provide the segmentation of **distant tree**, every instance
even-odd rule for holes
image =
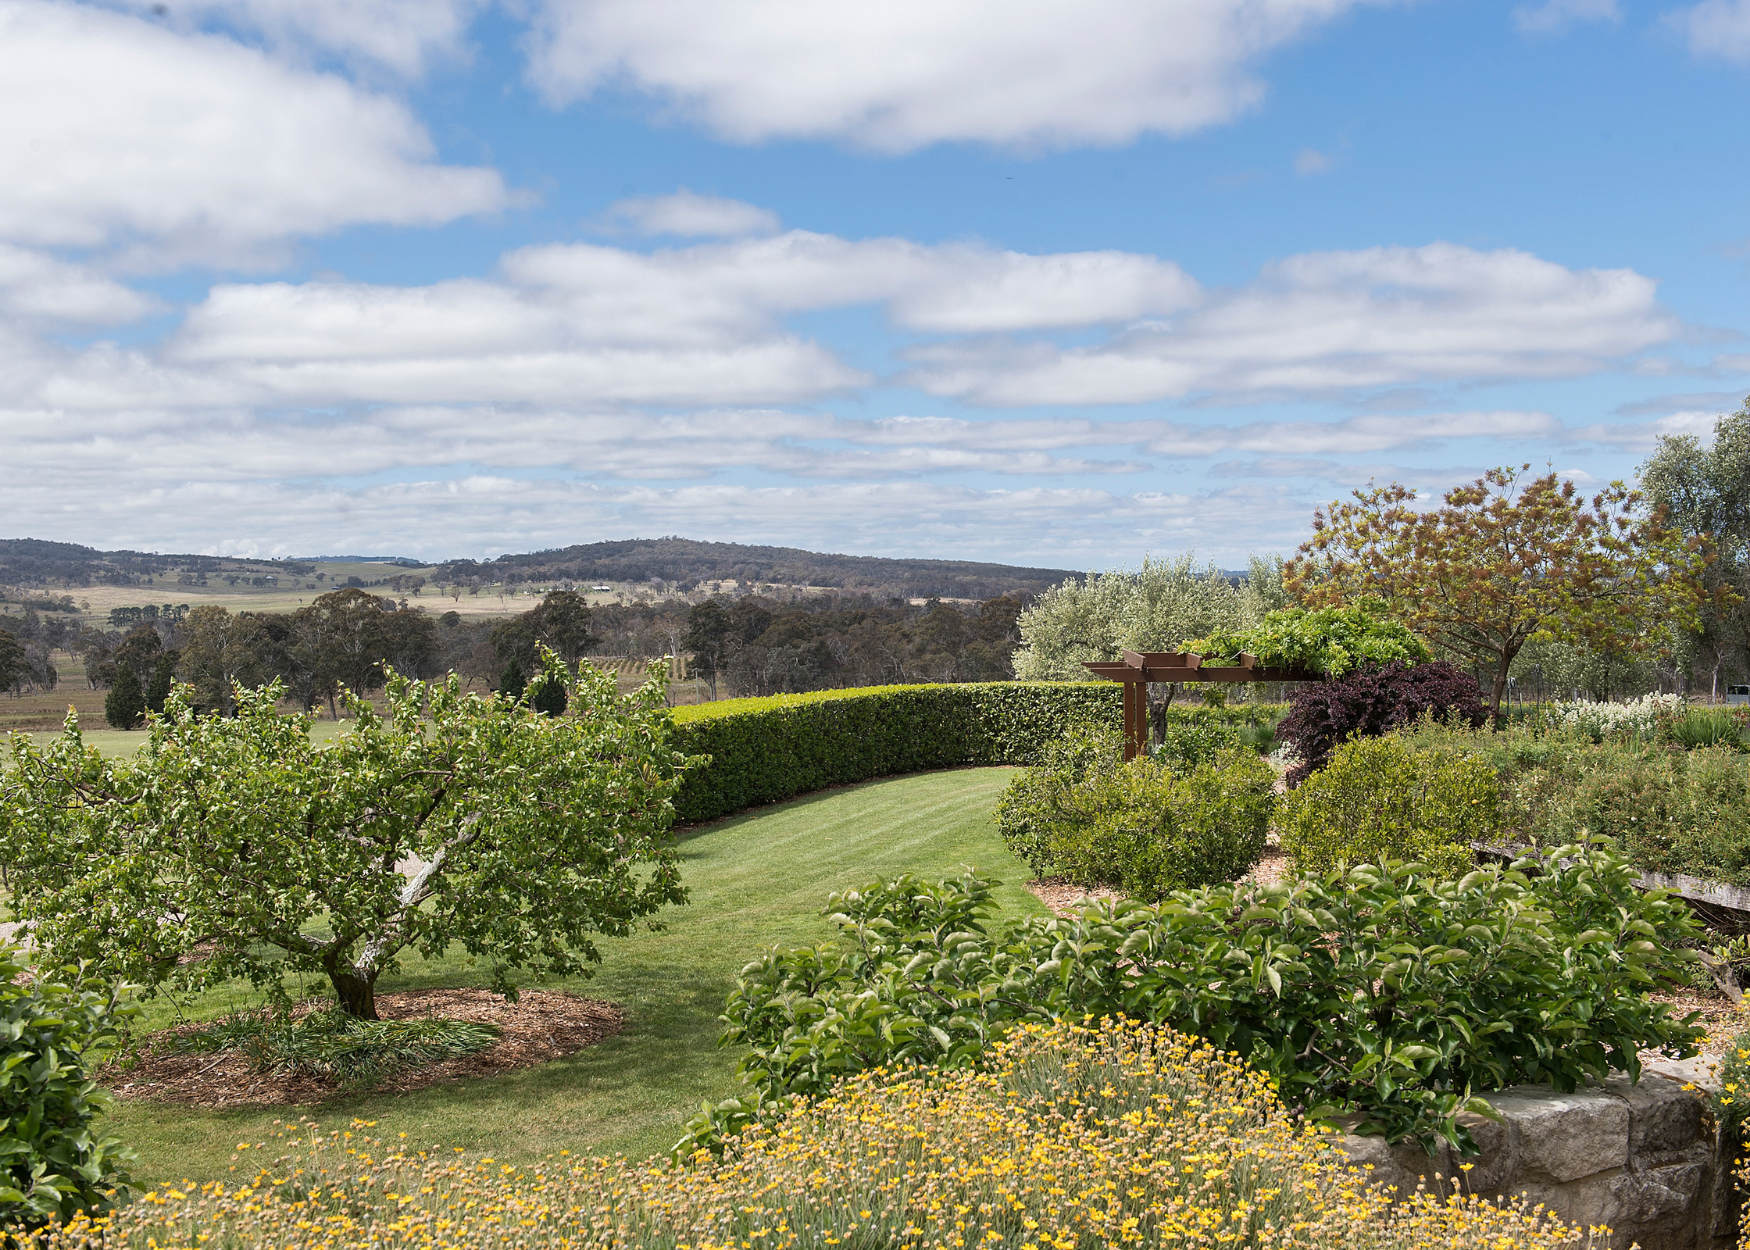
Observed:
[[[693,607],[689,612],[687,628],[681,643],[692,654],[694,671],[709,683],[714,700],[717,696],[717,683],[731,640],[732,631],[728,613],[717,600],[709,600]]]
[[[1716,420],[1712,444],[1705,447],[1692,435],[1663,436],[1641,471],[1641,484],[1651,503],[1665,510],[1673,526],[1686,535],[1707,540],[1719,557],[1703,574],[1711,593],[1702,610],[1701,644],[1712,658],[1714,685],[1719,685],[1719,669],[1723,663],[1731,676],[1750,675],[1750,399],[1737,410]]]
[[[668,747],[664,684],[657,673],[636,695],[620,697],[613,676],[586,669],[574,692],[586,716],[547,718],[504,700],[463,694],[456,678],[431,686],[390,673],[386,716],[349,694],[355,730],[323,745],[310,741],[311,717],[278,713],[279,686],[237,691],[235,719],[198,716],[180,686],[152,727],[149,747],[130,760],[106,760],[84,745],[75,722],[43,748],[15,738],[13,766],[1,775],[0,840],[10,862],[10,908],[26,924],[43,967],[88,959],[105,974],[145,985],[199,988],[242,977],[283,1001],[288,972],[326,975],[344,1011],[375,1019],[374,986],[405,951],[435,957],[458,946],[489,969],[495,990],[512,993],[515,968],[571,977],[600,961],[596,935],[629,936],[640,920],[684,900],[675,850],[666,837],[685,760]],[[566,682],[557,658],[542,663],[547,680]]]
[[[146,709],[154,713],[161,713],[175,682],[176,668],[181,654],[173,648],[160,653],[154,665],[150,681],[146,688],[144,696]]]
[[[324,593],[292,615],[283,673],[288,687],[308,711],[321,698],[329,700],[331,715],[338,717],[338,692],[342,688],[364,695],[384,686],[386,665],[413,676],[431,677],[437,652],[436,628],[430,618],[417,609],[400,610],[391,602],[353,586]]]
[[[104,704],[105,719],[112,728],[123,730],[134,729],[143,721],[146,708],[146,702],[137,677],[130,666],[118,666],[115,682],[106,696]]]
[[[110,660],[119,669],[125,667],[133,672],[138,687],[143,685],[155,667],[157,657],[162,650],[162,638],[155,625],[147,623],[134,625],[119,645],[110,654]]]
[[[498,683],[498,693],[513,701],[520,701],[524,695],[527,683],[526,675],[520,662],[513,657],[506,663],[499,676]]]
[[[540,605],[505,622],[494,629],[492,638],[502,660],[515,658],[527,672],[536,665],[539,646],[547,646],[569,664],[574,665],[595,641],[590,631],[591,616],[587,601],[575,591],[548,592]]]
[[[184,622],[181,633],[183,644],[178,665],[178,675],[194,687],[193,699],[197,706],[217,710],[229,717],[235,710],[234,692],[237,687],[259,684],[269,676],[264,652],[265,634],[260,618],[250,613],[232,614],[220,605],[203,605],[192,610]]]
[[[1136,572],[1119,570],[1066,581],[1038,596],[1019,616],[1021,644],[1014,657],[1015,674],[1023,680],[1091,680],[1082,663],[1116,660],[1121,650],[1174,651],[1182,640],[1256,626],[1268,611],[1284,606],[1277,560],[1253,558],[1250,576],[1236,584],[1212,564],[1199,569],[1191,553],[1170,561],[1145,560]]]
[[[24,646],[10,630],[0,629],[0,690],[13,690],[21,679],[25,670],[26,657]]]
[[[1492,672],[1491,710],[1498,714],[1514,658],[1531,638],[1552,638],[1639,653],[1667,643],[1673,630],[1695,627],[1706,592],[1702,579],[1711,555],[1701,538],[1686,539],[1638,494],[1615,482],[1588,501],[1554,472],[1524,481],[1521,470],[1498,468],[1445,494],[1443,508],[1418,508],[1416,493],[1398,484],[1355,491],[1353,503],[1336,502],[1314,515],[1314,534],[1287,569],[1286,583],[1314,608],[1381,598],[1393,614],[1429,639]]]
[[[562,682],[538,676],[535,682],[529,688],[528,706],[536,712],[555,717],[563,715],[567,708],[568,698],[566,688]]]

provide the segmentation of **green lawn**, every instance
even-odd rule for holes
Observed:
[[[889,779],[822,793],[705,826],[682,841],[683,874],[692,902],[668,915],[666,931],[605,942],[601,969],[590,982],[559,983],[623,1005],[630,1023],[621,1035],[560,1062],[484,1080],[446,1085],[407,1095],[334,1101],[318,1107],[219,1112],[135,1102],[120,1104],[106,1127],[139,1151],[138,1178],[147,1183],[222,1176],[237,1142],[261,1140],[275,1119],[308,1114],[335,1126],[355,1117],[377,1121],[376,1134],[405,1133],[418,1144],[479,1150],[510,1161],[569,1151],[643,1156],[668,1148],[700,1102],[732,1093],[734,1054],[716,1049],[717,1017],[736,971],[764,946],[820,941],[830,934],[819,912],[828,892],[905,871],[944,877],[966,863],[1004,880],[1001,904],[1015,913],[1043,910],[1022,884],[1028,874],[995,833],[992,807],[1012,770],[984,767]],[[416,960],[379,989],[487,984],[485,974],[458,957],[430,964]],[[242,996],[213,993],[193,1006],[197,1016],[217,1015]]]

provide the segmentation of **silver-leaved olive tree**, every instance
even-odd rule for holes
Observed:
[[[593,937],[625,935],[664,905],[685,902],[676,855],[666,837],[682,772],[695,763],[668,747],[665,690],[656,665],[642,690],[621,697],[613,677],[585,665],[575,679],[547,652],[543,677],[569,686],[571,714],[552,718],[507,699],[463,693],[456,678],[428,684],[391,673],[385,715],[351,697],[351,729],[325,745],[311,741],[309,717],[279,713],[277,687],[238,691],[235,717],[199,716],[176,690],[134,760],[108,761],[82,743],[75,721],[41,750],[15,736],[0,825],[11,873],[12,908],[38,946],[56,961],[93,960],[108,973],[151,987],[244,977],[278,996],[289,972],[325,973],[346,1011],[374,1019],[374,983],[405,951],[437,956],[454,942],[493,968],[495,989],[513,994],[512,969],[575,975],[600,959]]]

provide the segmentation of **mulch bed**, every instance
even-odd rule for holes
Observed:
[[[501,1029],[496,1043],[474,1054],[398,1073],[370,1089],[374,1093],[405,1093],[449,1081],[482,1078],[563,1058],[621,1031],[625,1016],[616,1004],[553,991],[523,990],[514,1004],[481,989],[440,989],[379,994],[375,1001],[382,1019],[434,1017],[488,1023]],[[153,1043],[167,1034],[149,1036],[131,1060],[106,1067],[98,1076],[118,1097],[217,1108],[314,1104],[335,1096],[338,1087],[333,1082],[310,1076],[290,1077],[251,1072],[248,1059],[234,1050],[203,1054],[174,1054]],[[183,1035],[205,1026],[190,1023],[166,1032]]]
[[[1064,877],[1047,877],[1026,882],[1027,888],[1058,916],[1069,917],[1079,915],[1082,909],[1094,902],[1116,901],[1124,897],[1120,891],[1104,888],[1088,889],[1072,884]],[[1273,839],[1266,846],[1260,860],[1240,879],[1266,885],[1278,883],[1287,872],[1287,855]]]

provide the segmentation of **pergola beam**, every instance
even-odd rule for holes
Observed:
[[[1318,680],[1317,675],[1300,669],[1259,665],[1257,657],[1241,653],[1238,664],[1203,667],[1203,657],[1195,653],[1137,652],[1124,649],[1118,662],[1087,662],[1083,666],[1097,677],[1123,683],[1125,758],[1128,762],[1146,750],[1148,727],[1147,688],[1150,683],[1209,682],[1213,683]]]

